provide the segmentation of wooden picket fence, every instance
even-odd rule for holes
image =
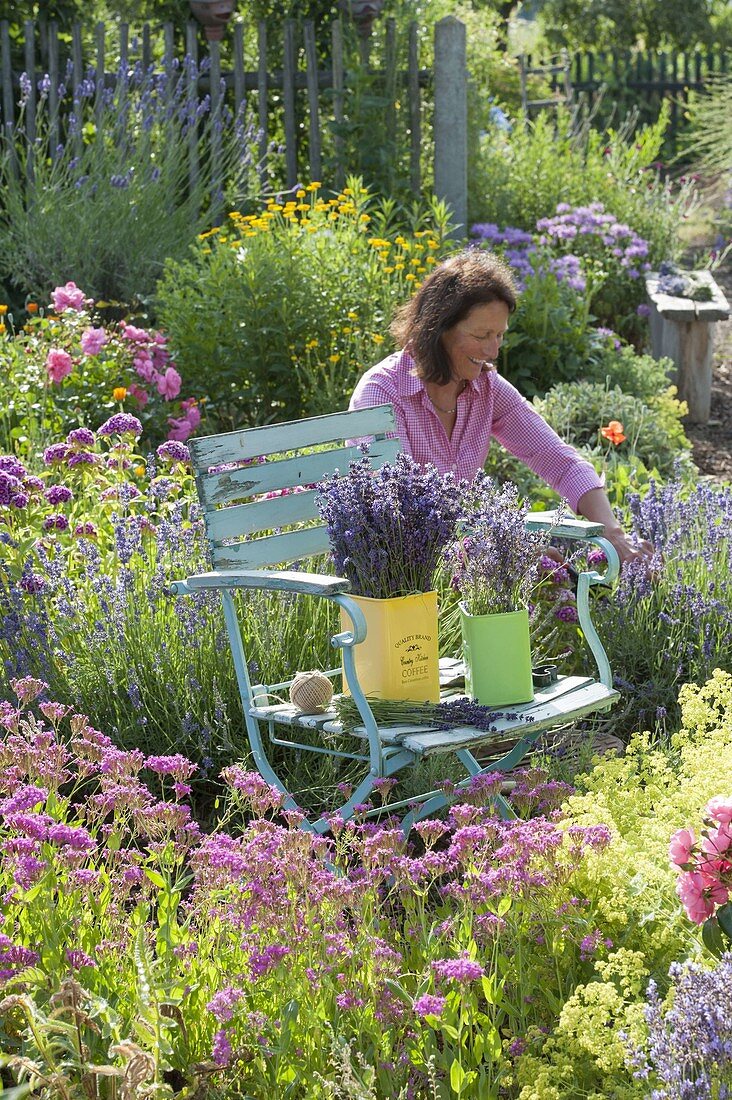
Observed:
[[[285,21],[281,50],[282,68],[268,69],[268,30],[263,20],[256,28],[256,67],[245,68],[245,25],[237,22],[228,33],[227,68],[223,68],[221,43],[203,41],[200,25],[190,21],[181,42],[172,24],[165,24],[155,36],[148,24],[134,37],[128,24],[96,25],[92,52],[84,51],[82,27],[75,23],[65,36],[52,21],[40,28],[30,21],[24,25],[23,67],[13,66],[8,22],[0,22],[0,95],[4,132],[11,132],[17,120],[21,72],[36,75],[25,92],[24,129],[29,141],[34,138],[39,79],[48,74],[48,116],[59,121],[58,85],[71,62],[71,87],[75,94],[88,69],[105,77],[97,82],[97,106],[102,111],[102,90],[114,86],[120,72],[108,72],[110,55],[125,72],[139,61],[145,70],[158,58],[167,70],[186,55],[199,67],[207,60],[207,71],[197,77],[195,93],[210,96],[213,113],[225,102],[237,114],[243,106],[252,116],[258,129],[259,158],[266,171],[273,136],[283,137],[284,169],[277,185],[291,188],[304,176],[321,181],[327,169],[327,183],[341,189],[352,164],[346,164],[344,130],[348,123],[354,85],[363,75],[364,54],[339,18],[330,27],[331,57],[328,69],[319,64],[314,21]],[[419,67],[417,23],[410,23],[405,40],[397,41],[396,20],[387,18],[379,29],[381,36],[379,69],[366,68],[371,87],[377,86],[386,149],[400,151],[407,166],[405,184],[418,197],[426,182],[451,204],[457,221],[465,224],[467,191],[467,80],[465,70],[465,27],[450,16],[435,28],[435,59],[432,71]],[[431,126],[434,145],[434,179],[425,180],[422,137],[425,120]],[[329,161],[324,165],[324,137]]]
[[[657,115],[662,99],[670,101],[670,117],[666,145],[675,151],[689,92],[702,90],[714,79],[732,72],[732,54],[728,51],[625,51],[568,53],[550,58],[537,58],[524,54],[520,60],[524,106],[526,110],[574,101],[583,94],[592,109],[603,99],[598,121],[606,121],[608,112],[615,110],[615,115],[636,108],[642,121],[649,121]],[[527,91],[529,77],[542,77],[549,94],[540,99],[531,100]]]

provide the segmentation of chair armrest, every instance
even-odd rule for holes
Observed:
[[[292,571],[248,570],[234,570],[230,571],[217,571],[191,576],[183,580],[172,581],[168,588],[168,594],[173,595],[189,594],[195,591],[229,589],[262,589],[300,593],[315,596],[332,596],[350,591],[350,582],[344,578]]]
[[[551,533],[552,537],[578,539],[588,539],[602,535],[604,531],[604,525],[601,523],[578,519],[571,517],[562,517],[561,522],[556,523],[557,511],[543,511],[530,513],[526,517],[525,527],[527,531],[543,531]]]

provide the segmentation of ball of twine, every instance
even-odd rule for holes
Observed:
[[[303,714],[320,714],[328,707],[333,695],[333,687],[329,677],[317,670],[297,672],[290,688],[290,699],[293,705]]]

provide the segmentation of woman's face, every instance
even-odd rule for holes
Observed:
[[[453,380],[470,381],[477,379],[483,371],[496,369],[494,365],[507,328],[510,310],[502,300],[474,306],[464,319],[451,328],[445,331],[442,337],[442,344],[450,362]]]

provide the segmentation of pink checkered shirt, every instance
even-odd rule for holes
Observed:
[[[592,466],[558,436],[511,384],[494,371],[484,372],[458,396],[456,422],[450,439],[429,399],[423,383],[414,372],[414,361],[406,351],[396,352],[364,373],[357,385],[350,402],[351,410],[389,403],[394,405],[397,435],[405,451],[421,464],[433,463],[441,472],[453,471],[458,477],[471,478],[484,466],[492,437],[545,480],[576,512],[579,500],[585,492],[602,486],[602,482]]]

